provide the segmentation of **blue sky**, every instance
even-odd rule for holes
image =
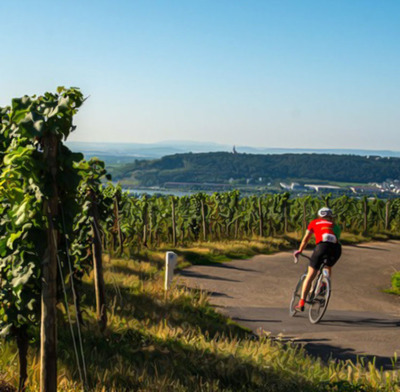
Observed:
[[[400,149],[400,1],[339,0],[255,1],[222,0],[138,1],[35,1],[21,0],[0,3],[2,44],[0,67],[0,105],[7,105],[13,97],[53,90],[59,85],[80,87],[85,95],[90,96],[76,118],[77,130],[70,140],[105,142],[154,142],[164,140],[195,140],[268,147]]]

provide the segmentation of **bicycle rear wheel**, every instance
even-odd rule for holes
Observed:
[[[295,309],[295,307],[298,303],[301,297],[301,292],[303,283],[306,276],[304,273],[300,278],[293,293],[292,298],[290,303],[289,312],[290,316],[295,316],[297,312]]]
[[[321,284],[318,292],[313,299],[310,304],[309,311],[309,319],[312,324],[318,323],[323,317],[328,305],[330,297],[331,292],[331,288],[330,281],[327,277],[323,276],[321,280]]]

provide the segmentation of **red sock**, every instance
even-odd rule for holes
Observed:
[[[299,302],[299,304],[297,304],[301,307],[303,307],[305,304],[305,300],[304,299],[300,299]]]

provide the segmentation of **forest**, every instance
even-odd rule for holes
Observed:
[[[124,180],[129,179],[133,184],[141,186],[162,186],[168,182],[189,182],[206,183],[204,182],[243,184],[254,182],[265,184],[278,180],[291,179],[329,181],[359,183],[382,182],[388,179],[400,179],[400,158],[372,156],[340,155],[330,154],[277,154],[273,155],[226,153],[228,152],[212,152],[210,153],[190,153],[170,155],[156,160],[137,160],[131,163],[116,166],[109,168],[114,180]]]

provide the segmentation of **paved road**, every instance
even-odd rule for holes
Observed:
[[[321,356],[325,361],[331,355],[335,358],[356,360],[357,355],[375,356],[377,365],[387,368],[391,367],[391,359],[395,351],[400,355],[400,297],[387,294],[382,291],[390,285],[391,274],[396,270],[400,270],[400,241],[382,242],[343,247],[343,255],[333,271],[332,294],[328,309],[322,321],[316,325],[309,324],[307,312],[293,318],[289,317],[288,308],[292,292],[299,277],[305,268],[307,260],[303,258],[299,264],[294,265],[290,251],[266,256],[259,255],[249,260],[235,260],[227,263],[208,266],[193,266],[181,272],[179,282],[191,287],[205,290],[211,293],[211,302],[223,313],[257,333],[269,332],[273,335],[295,340],[303,344],[310,353]]]

